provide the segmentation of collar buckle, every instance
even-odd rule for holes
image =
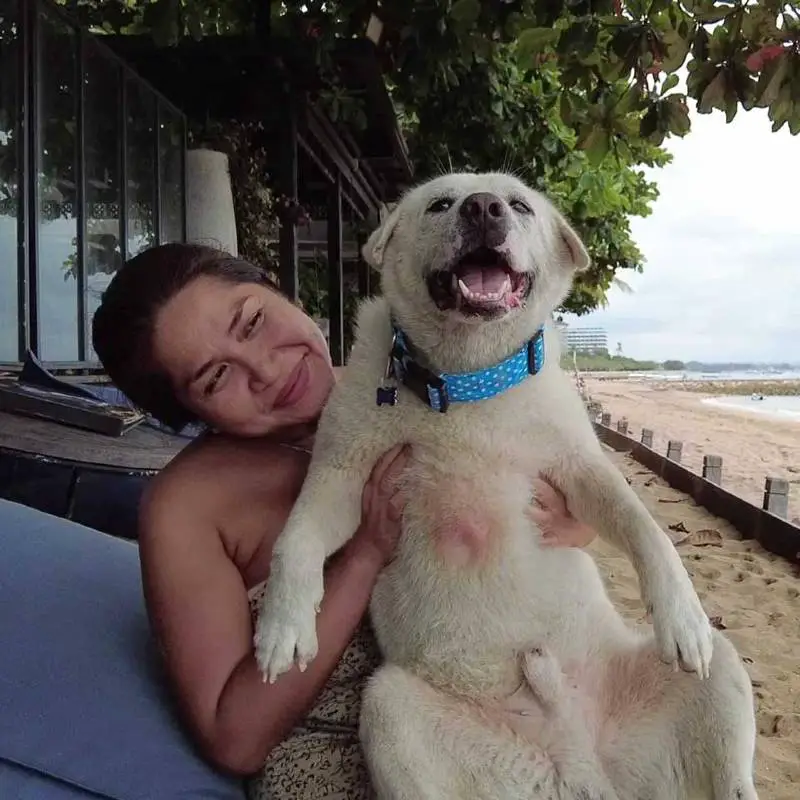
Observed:
[[[411,359],[394,357],[394,370],[401,382],[431,408],[442,413],[446,413],[450,404],[446,381],[442,378]]]
[[[534,337],[527,342],[527,363],[528,373],[533,376],[537,374],[542,368],[544,360],[544,332],[541,327]]]

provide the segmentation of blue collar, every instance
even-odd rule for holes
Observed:
[[[544,328],[540,327],[534,337],[513,354],[498,364],[478,371],[454,374],[446,373],[435,373],[425,368],[413,359],[406,337],[400,329],[393,325],[394,337],[385,377],[400,382],[408,388],[433,410],[445,413],[452,402],[475,402],[492,398],[520,384],[530,376],[538,373],[544,365]],[[395,405],[397,401],[397,388],[391,384],[377,389],[377,405]]]

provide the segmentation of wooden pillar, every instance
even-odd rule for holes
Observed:
[[[788,518],[788,510],[789,484],[787,480],[770,477],[766,477],[765,484],[763,502],[762,508],[784,519]]]
[[[666,457],[671,460],[677,463],[680,463],[682,455],[682,442],[674,440],[669,440]]]
[[[617,431],[623,434],[627,435],[628,431],[628,423],[627,419],[623,418],[623,419],[619,420],[617,424]]]
[[[722,466],[723,462],[721,456],[711,455],[705,455],[703,461],[703,469],[702,474],[705,479],[717,485],[722,485]]]
[[[288,99],[289,111],[283,127],[283,155],[281,161],[281,173],[279,181],[280,192],[292,206],[284,209],[280,216],[279,241],[279,281],[282,292],[292,301],[297,301],[299,297],[298,254],[295,208],[298,202],[298,163],[297,108],[294,99]]]
[[[344,362],[343,280],[342,238],[342,194],[341,175],[337,170],[329,189],[327,223],[328,245],[327,249],[328,271],[328,314],[330,322],[330,347],[333,364],[340,367]]]
[[[611,423],[611,414],[607,412],[604,412],[601,417],[601,424],[606,427],[610,427]]]
[[[649,448],[653,448],[653,441],[654,433],[651,429],[643,428],[641,434],[641,443]]]

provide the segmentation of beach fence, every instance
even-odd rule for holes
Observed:
[[[669,439],[665,455],[653,450],[654,430],[642,428],[640,440],[630,435],[628,420],[623,417],[612,424],[612,415],[602,409],[602,405],[585,398],[587,411],[599,439],[614,450],[628,454],[676,489],[688,495],[713,514],[727,520],[747,539],[756,539],[766,550],[796,563],[800,563],[800,528],[788,520],[789,496],[789,481],[768,475],[765,479],[763,501],[760,507],[723,488],[724,467],[722,457],[712,454],[704,455],[701,475],[696,474],[681,463],[683,442]]]

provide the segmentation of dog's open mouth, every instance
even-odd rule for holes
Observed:
[[[488,317],[499,316],[521,306],[531,291],[531,277],[527,274],[514,271],[503,254],[486,247],[481,247],[462,257],[452,268],[438,271],[431,274],[428,281],[429,293],[439,310],[456,310],[464,314]]]

